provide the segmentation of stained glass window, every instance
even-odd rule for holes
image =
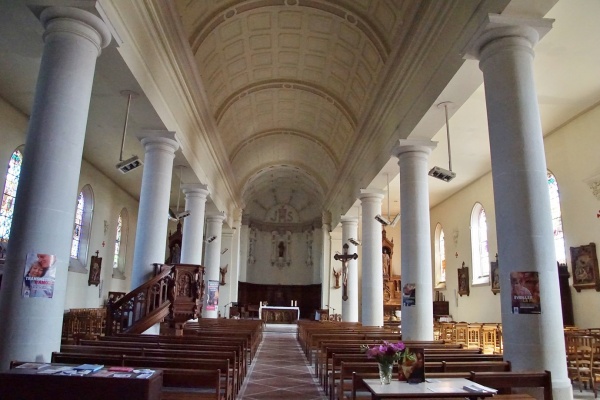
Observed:
[[[446,280],[446,268],[445,247],[445,237],[443,229],[440,231],[439,240],[439,246],[440,268],[440,282],[445,282]]]
[[[83,215],[85,203],[83,192],[80,193],[78,197],[76,213],[75,218],[73,235],[71,251],[70,257],[76,259],[78,258],[82,235]]]
[[[479,247],[480,267],[480,276],[489,276],[489,270],[490,266],[489,261],[488,240],[487,235],[487,223],[485,210],[482,207],[479,213],[478,222]]]
[[[566,264],[566,252],[565,248],[563,228],[560,205],[560,199],[558,185],[555,176],[548,170],[547,175],[549,189],[551,210],[556,257],[557,261],[562,264]]]
[[[121,242],[122,221],[122,217],[123,216],[119,215],[117,223],[117,229],[115,243],[115,248],[113,262],[113,268],[118,268],[119,264],[119,258]]]
[[[0,210],[0,242],[6,242],[9,238],[13,215],[14,209],[14,205],[23,158],[21,151],[15,150],[13,153],[9,162]]]
[[[489,283],[489,275],[490,267],[487,230],[487,220],[485,211],[483,207],[480,203],[476,203],[472,209],[471,218],[471,245],[473,270],[472,283],[475,284],[482,284]]]

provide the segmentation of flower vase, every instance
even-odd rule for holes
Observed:
[[[379,375],[381,382],[382,385],[390,384],[392,376],[393,364],[382,363],[378,363],[379,371]]]

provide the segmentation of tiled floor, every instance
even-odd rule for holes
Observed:
[[[282,399],[293,400],[323,400],[327,399],[311,372],[309,366],[296,338],[297,325],[285,325],[267,324],[263,336],[263,340],[253,361],[238,397],[239,400]]]
[[[328,400],[312,374],[313,370],[309,365],[296,339],[297,325],[267,324],[263,335],[263,339],[256,356],[248,371],[248,375],[237,398],[239,400],[283,399],[288,400]],[[594,399],[594,395],[590,389],[580,392],[577,382],[573,388],[574,399]]]

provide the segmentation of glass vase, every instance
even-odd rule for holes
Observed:
[[[379,363],[378,362],[380,380],[382,385],[390,384],[392,376],[393,364]]]

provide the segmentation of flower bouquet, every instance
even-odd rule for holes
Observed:
[[[367,345],[361,345],[361,350],[366,354],[369,359],[374,359],[378,362],[380,377],[382,384],[388,384],[391,382],[391,378],[393,365],[397,363],[404,358],[406,348],[403,342],[391,343],[385,341],[380,345],[369,346]]]

